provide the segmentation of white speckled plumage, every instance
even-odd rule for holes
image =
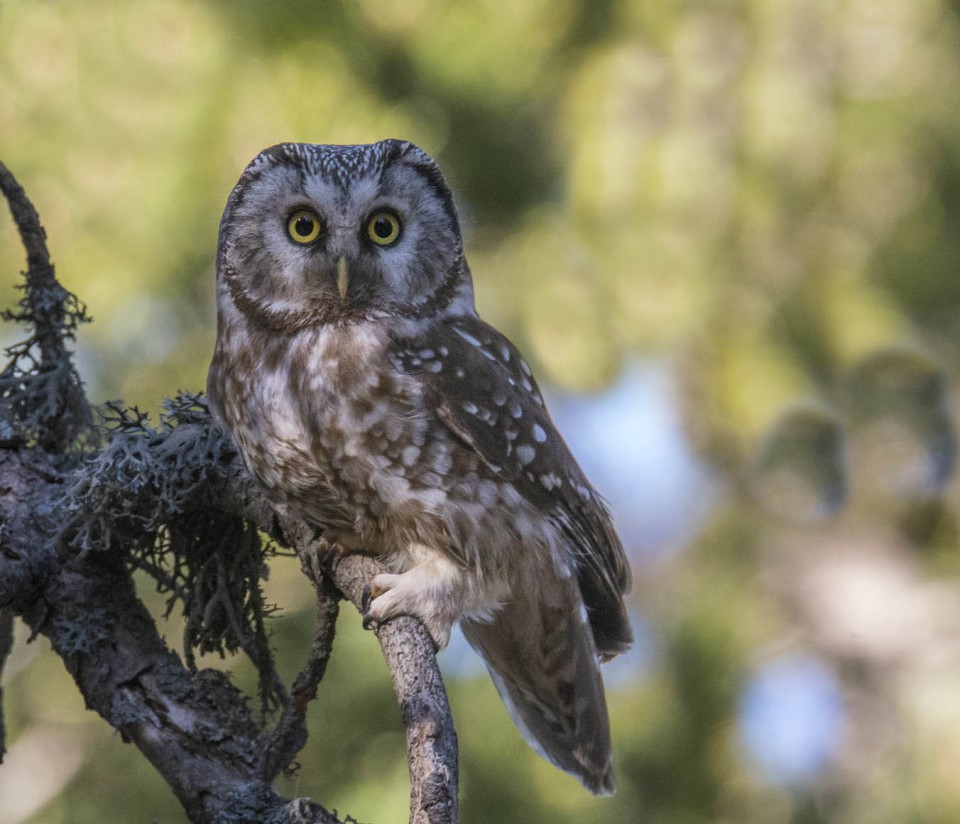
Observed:
[[[403,613],[419,617],[442,648],[456,620],[484,658],[517,724],[541,753],[600,794],[614,789],[606,705],[597,663],[626,649],[631,639],[622,597],[629,585],[629,568],[607,513],[554,428],[528,365],[509,341],[477,317],[453,198],[435,163],[417,147],[398,140],[367,146],[280,145],[262,152],[247,168],[228,201],[221,226],[218,260],[218,338],[208,382],[212,409],[229,429],[250,469],[278,507],[290,508],[335,536],[343,546],[379,554],[391,571],[372,580],[368,618],[381,622]],[[305,243],[292,236],[291,218],[306,209],[321,229]],[[399,231],[387,244],[376,243],[371,226],[384,212],[396,219]]]

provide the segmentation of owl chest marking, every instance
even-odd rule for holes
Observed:
[[[426,510],[436,511],[443,495],[442,490],[425,488],[418,477],[426,444],[427,427],[416,382],[396,371],[386,353],[386,337],[368,325],[325,326],[302,334],[289,343],[286,354],[262,383],[258,400],[267,436],[259,449],[277,486],[296,495],[308,494],[310,485],[320,481],[332,490],[362,535],[383,531],[385,520],[416,519]],[[294,454],[289,473],[283,464],[291,460],[291,449]]]

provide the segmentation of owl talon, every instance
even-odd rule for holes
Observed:
[[[360,610],[363,616],[362,621],[363,628],[367,630],[375,628],[384,618],[371,614],[371,609],[374,601],[389,589],[378,584],[375,577],[371,582],[365,585],[362,591],[360,602]]]
[[[413,616],[425,626],[437,650],[443,649],[449,641],[450,631],[456,616],[424,608],[423,583],[424,568],[415,567],[402,574],[381,573],[374,577],[364,589],[361,601],[365,627],[375,626],[401,615]]]
[[[362,616],[362,625],[365,630],[370,630],[374,628],[375,622],[374,618],[370,614],[370,604],[372,599],[371,594],[371,587],[368,583],[362,590],[360,602],[360,609]]]

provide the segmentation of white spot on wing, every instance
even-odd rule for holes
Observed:
[[[550,491],[562,485],[562,479],[554,473],[548,473],[540,475],[540,480],[543,486],[549,491]]]
[[[536,456],[535,449],[531,446],[527,444],[521,444],[516,449],[516,455],[522,466],[525,466],[532,462]]]
[[[538,424],[534,424],[532,431],[533,436],[535,441],[539,443],[544,443],[546,440],[546,433],[544,429]]]

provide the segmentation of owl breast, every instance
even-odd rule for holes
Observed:
[[[421,384],[397,368],[387,352],[389,341],[383,329],[374,323],[329,325],[250,345],[246,331],[235,329],[220,342],[232,353],[229,362],[216,356],[211,373],[211,396],[219,414],[227,424],[252,472],[273,497],[321,526],[353,535],[362,546],[383,553],[401,553],[412,544],[443,548],[470,567],[480,562],[473,550],[475,530],[497,533],[503,506],[517,506],[521,501],[510,485],[499,482],[472,451],[464,448],[425,410]],[[496,563],[496,551],[492,546],[489,561]],[[516,536],[497,542],[507,546]],[[252,383],[244,377],[258,375]]]

